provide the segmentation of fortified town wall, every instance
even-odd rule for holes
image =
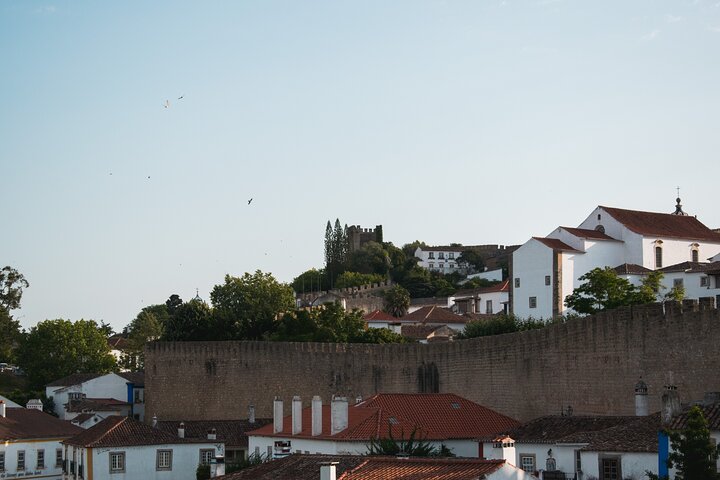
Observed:
[[[453,392],[523,421],[547,414],[556,414],[571,405],[575,414],[634,414],[634,386],[640,377],[648,384],[650,411],[658,411],[664,384],[676,384],[682,401],[701,399],[705,391],[720,391],[720,312],[714,308],[714,299],[701,299],[700,304],[691,300],[678,304],[655,304],[623,308],[537,330],[446,343],[377,345],[264,342],[161,342],[148,345],[146,352],[147,419],[154,414],[163,420],[246,419],[249,404],[255,404],[258,417],[271,417],[273,396],[284,398],[288,415],[291,397],[301,395],[305,407],[316,394],[328,403],[332,395],[341,394],[351,400],[381,392]]]

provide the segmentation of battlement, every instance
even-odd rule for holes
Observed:
[[[296,294],[296,298],[306,302],[310,302],[317,298],[328,294],[332,294],[344,297],[353,298],[373,296],[393,286],[395,284],[391,280],[387,280],[377,283],[368,284],[357,287],[350,287],[339,289],[333,289],[326,291],[318,291]]]

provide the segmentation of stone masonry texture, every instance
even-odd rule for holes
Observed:
[[[320,395],[326,405],[334,394],[352,399],[377,393],[452,392],[522,421],[548,414],[558,414],[569,405],[576,414],[634,414],[634,386],[640,377],[648,384],[650,412],[659,410],[664,384],[676,384],[683,402],[701,399],[705,391],[720,391],[720,314],[716,308],[696,304],[657,304],[624,308],[531,331],[445,343],[388,345],[260,342],[157,342],[146,347],[146,419],[156,415],[160,420],[246,419],[249,405],[255,404],[257,417],[271,417],[274,396],[283,398],[287,415],[293,395],[301,395],[304,406],[309,406],[313,395]]]

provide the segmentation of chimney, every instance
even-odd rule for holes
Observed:
[[[635,416],[647,416],[649,408],[648,407],[648,388],[646,383],[640,378],[636,384],[634,389],[635,393]]]
[[[296,435],[302,432],[302,402],[300,396],[294,396],[292,400],[292,406],[291,410],[292,418],[292,435]]]
[[[281,433],[283,430],[283,402],[278,395],[274,398],[273,413],[273,433]]]
[[[334,435],[344,430],[348,427],[348,402],[346,397],[333,397],[331,404],[331,435]]]
[[[357,395],[355,401],[355,403],[356,405],[362,403],[363,399],[364,398],[360,395]]]
[[[317,436],[322,434],[322,401],[319,395],[315,395],[312,399],[312,436]]]
[[[36,410],[43,411],[43,405],[41,400],[39,399],[31,399],[26,403],[26,408],[30,410]]]
[[[254,404],[250,404],[248,408],[248,421],[251,425],[255,423],[255,408]]]
[[[182,421],[179,425],[178,430],[178,437],[181,438],[185,438],[185,425]]]
[[[209,430],[208,429],[207,439],[210,440],[215,440],[217,439],[216,430],[217,429],[213,428]]]
[[[336,467],[339,462],[322,462],[320,469],[320,480],[336,480]]]
[[[158,420],[156,415],[153,415],[152,420],[152,426],[153,428],[157,427],[157,422]]]
[[[665,427],[671,423],[673,417],[679,414],[681,410],[681,406],[676,385],[667,385],[664,393],[662,396],[661,424]]]
[[[494,439],[493,442],[492,459],[502,459],[507,462],[505,463],[514,464],[516,455],[515,441],[511,437],[504,435]]]
[[[0,400],[0,418],[5,418],[6,416],[6,404],[3,402],[5,401]]]

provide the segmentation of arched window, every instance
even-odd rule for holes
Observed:
[[[658,244],[656,244],[655,249],[655,268],[662,268],[662,247]]]
[[[695,263],[699,262],[699,245],[698,243],[694,243],[692,244],[691,245],[691,261]]]

